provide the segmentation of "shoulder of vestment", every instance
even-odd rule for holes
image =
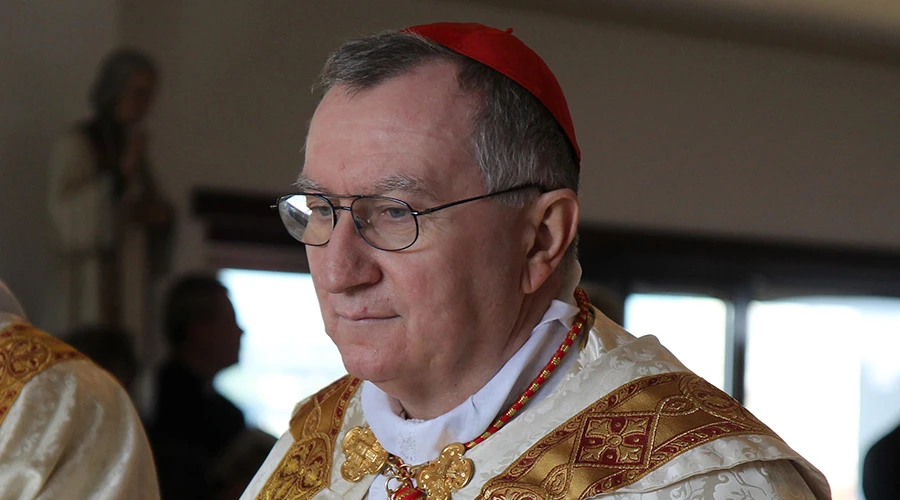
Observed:
[[[84,355],[64,342],[40,330],[25,322],[15,322],[0,330],[0,424],[1,424],[26,384],[37,375],[58,363],[78,359],[86,359]]]
[[[290,431],[293,442],[273,472],[268,478],[256,498],[262,500],[277,500],[281,499],[302,500],[309,499],[329,486],[331,479],[337,438],[341,431],[346,413],[347,405],[361,384],[361,380],[347,375],[331,384],[300,403],[296,408],[290,422]]]
[[[777,435],[732,398],[700,377],[688,372],[675,372],[643,377],[623,385],[588,406],[551,431],[515,460],[500,474],[487,481],[478,497],[485,499],[518,498],[564,499],[573,498],[587,498],[611,492],[634,483],[688,450],[725,437],[744,435],[765,435],[778,439]]]

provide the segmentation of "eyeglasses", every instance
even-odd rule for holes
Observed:
[[[397,251],[406,249],[414,244],[419,234],[418,217],[463,204],[524,189],[541,188],[535,184],[526,184],[479,196],[456,201],[419,211],[415,210],[406,202],[392,197],[355,195],[347,196],[331,196],[319,193],[299,193],[284,196],[278,199],[277,206],[281,219],[289,233],[297,240],[307,245],[320,246],[327,244],[338,221],[340,211],[345,210],[350,212],[357,233],[370,245],[383,251]],[[351,198],[352,202],[347,206],[336,205],[331,199]]]

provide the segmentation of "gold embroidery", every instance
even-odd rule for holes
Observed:
[[[746,434],[768,435],[777,438],[773,432],[728,395],[691,373],[671,373],[641,378],[622,386],[571,418],[539,441],[509,466],[503,473],[487,482],[477,498],[488,500],[542,499],[546,500],[581,499],[609,492],[633,483],[685,451],[722,437]]]
[[[290,431],[295,440],[275,470],[270,476],[258,495],[256,500],[303,500],[311,498],[329,484],[335,443],[343,423],[344,413],[349,400],[355,392],[361,381],[348,375],[333,383],[312,397],[296,411],[291,420]]]
[[[1,425],[25,384],[35,376],[58,362],[85,358],[81,353],[59,340],[25,323],[16,323],[0,332],[0,423]]]

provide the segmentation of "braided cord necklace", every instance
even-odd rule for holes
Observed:
[[[474,462],[464,456],[465,452],[497,432],[517,414],[537,392],[556,369],[576,339],[590,319],[591,311],[589,299],[581,288],[576,288],[575,297],[579,311],[567,335],[550,360],[514,403],[481,434],[467,443],[453,443],[444,448],[437,459],[415,466],[407,465],[398,457],[388,452],[380,445],[369,427],[354,427],[347,434],[342,442],[342,450],[347,458],[341,467],[342,476],[348,481],[357,482],[367,475],[382,473],[386,476],[385,486],[389,500],[450,500],[451,493],[466,486],[474,473]]]

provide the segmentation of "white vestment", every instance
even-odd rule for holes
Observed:
[[[511,464],[554,430],[605,396],[625,385],[651,375],[690,372],[652,336],[636,338],[595,310],[596,320],[590,332],[582,335],[580,352],[570,352],[561,370],[549,381],[542,399],[530,403],[515,418],[486,440],[467,451],[464,456],[474,461],[474,476],[468,485],[452,493],[451,500],[472,499],[479,495],[487,482],[504,473]],[[730,498],[769,498],[830,499],[829,487],[823,475],[773,434],[745,434],[717,438],[683,452],[635,481],[600,497],[616,499],[660,499],[683,498],[716,500]],[[295,441],[295,434],[288,432],[280,439],[240,500],[292,498],[307,498],[299,493],[319,470],[329,475],[313,498],[338,499],[385,498],[377,489],[382,478],[369,475],[354,483],[342,478],[341,465],[346,459],[340,445],[348,431],[355,426],[370,426],[380,440],[376,427],[364,411],[369,386],[363,383],[341,407],[341,422],[329,457],[314,457],[329,461],[329,467],[323,468],[309,458],[318,448],[309,446],[312,442]],[[484,426],[454,436],[448,427],[431,431],[441,435],[435,449],[451,442],[463,442],[484,430]],[[402,456],[402,446],[389,436],[382,445],[393,454]],[[328,415],[316,415],[314,422],[327,419]],[[557,330],[565,331],[564,323],[557,323]],[[496,396],[508,399],[502,389]],[[533,375],[524,373],[529,381]]]
[[[32,329],[21,316],[15,301],[0,281],[0,303],[7,311],[0,310],[0,500],[157,500],[159,495],[153,459],[143,427],[127,393],[113,377],[76,352],[69,352],[61,361],[50,363],[36,374],[28,371],[35,361],[48,361],[49,357],[32,355],[36,352],[53,352],[43,334]]]

